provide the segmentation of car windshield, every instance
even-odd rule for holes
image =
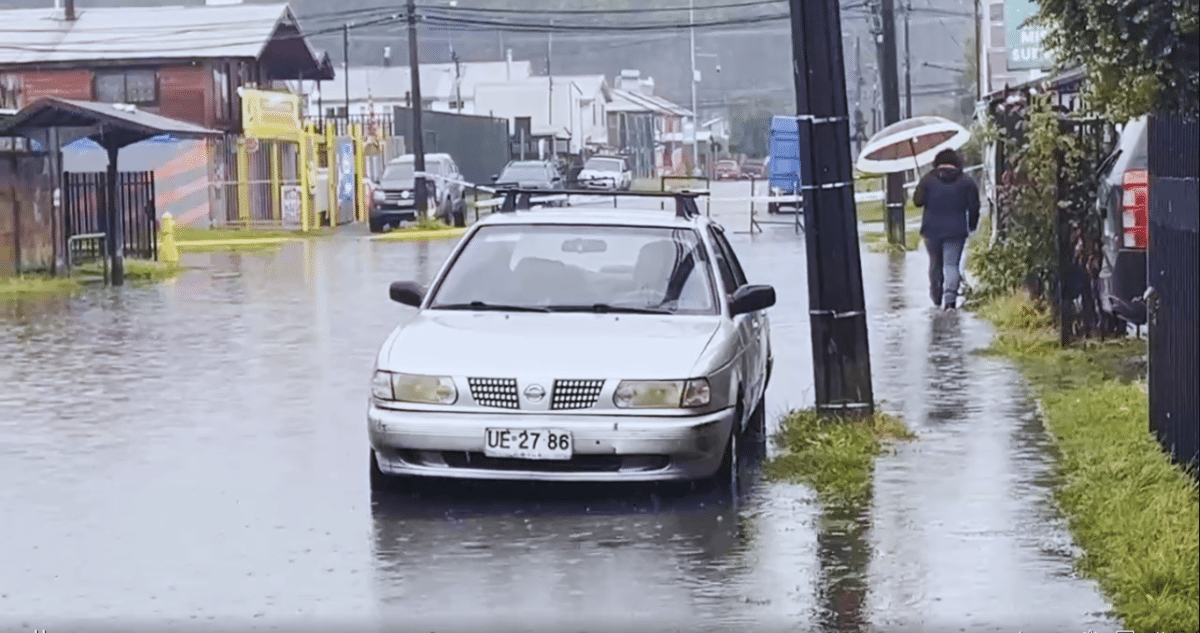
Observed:
[[[403,181],[412,181],[414,173],[414,166],[412,162],[403,162],[401,163],[391,163],[385,170],[380,181],[390,182]]]
[[[574,225],[481,226],[447,270],[430,305],[431,309],[497,309],[565,311],[648,312],[675,314],[717,314],[708,258],[695,230],[686,228]]]
[[[547,168],[542,164],[518,164],[507,166],[503,171],[498,180],[500,183],[527,181],[543,181],[548,179],[547,172]]]
[[[586,170],[618,172],[622,171],[622,164],[620,160],[614,159],[592,158],[587,161],[584,166]]]

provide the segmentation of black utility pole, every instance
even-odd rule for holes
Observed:
[[[873,396],[850,146],[850,127],[838,0],[790,0],[794,76],[801,143],[801,169],[806,201],[805,216],[810,323],[813,351],[815,396],[818,412],[857,415],[873,414]]]
[[[913,115],[913,100],[911,74],[911,59],[910,26],[911,0],[905,0],[904,19],[905,61],[905,95],[906,99],[905,114],[905,118],[911,118]]]
[[[884,127],[900,121],[900,109],[895,28],[894,0],[881,0],[879,15],[879,27],[876,34],[880,67],[883,104]],[[905,245],[906,239],[904,209],[905,204],[904,177],[903,171],[887,175],[885,219],[885,224],[889,243],[894,244]]]
[[[343,48],[344,70],[345,111],[346,120],[349,121],[350,111],[350,91],[349,68],[349,25],[348,23],[343,26]]]
[[[420,78],[417,33],[417,20],[415,0],[407,0],[409,59],[411,82],[412,148],[414,156],[414,169],[418,175],[414,179],[414,195],[417,207],[418,219],[427,217],[428,204],[427,195],[427,184],[424,174],[426,169],[423,139],[422,110],[422,97],[420,87]]]

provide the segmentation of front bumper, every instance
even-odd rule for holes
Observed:
[[[586,190],[598,190],[602,191],[607,190],[611,191],[617,189],[618,184],[618,180],[601,179],[593,180],[580,181],[578,184],[581,189]]]
[[[701,416],[682,417],[477,413],[439,412],[383,409],[372,403],[368,411],[369,440],[382,472],[395,475],[479,479],[584,482],[609,482],[684,481],[711,477],[720,466],[733,423],[733,407]],[[488,458],[484,456],[485,430],[490,427],[570,430],[573,436],[574,458],[560,461]]]

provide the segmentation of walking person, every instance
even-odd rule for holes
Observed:
[[[930,296],[935,306],[948,310],[955,310],[962,277],[960,268],[966,240],[977,228],[980,216],[980,201],[977,183],[963,171],[962,159],[954,150],[946,149],[937,154],[934,162],[935,168],[923,177],[917,185],[913,198],[914,205],[924,209],[920,231],[930,258],[929,270]]]

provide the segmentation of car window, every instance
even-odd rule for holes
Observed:
[[[709,228],[710,234],[720,250],[722,256],[729,264],[731,271],[736,282],[735,289],[747,284],[748,280],[732,247],[726,238],[723,232],[710,226]]]
[[[522,180],[529,181],[539,181],[546,178],[547,171],[544,165],[532,164],[515,164],[507,166],[502,173],[499,182],[509,182]]]
[[[618,172],[624,170],[623,162],[617,159],[599,158],[591,158],[584,164],[584,169],[599,171],[609,171]]]
[[[718,304],[714,301],[713,282],[703,244],[695,230],[652,227],[564,225],[481,226],[460,252],[436,289],[430,308],[470,304],[474,301],[511,306],[555,308],[604,304],[617,308],[662,310],[675,314],[716,314]]]

